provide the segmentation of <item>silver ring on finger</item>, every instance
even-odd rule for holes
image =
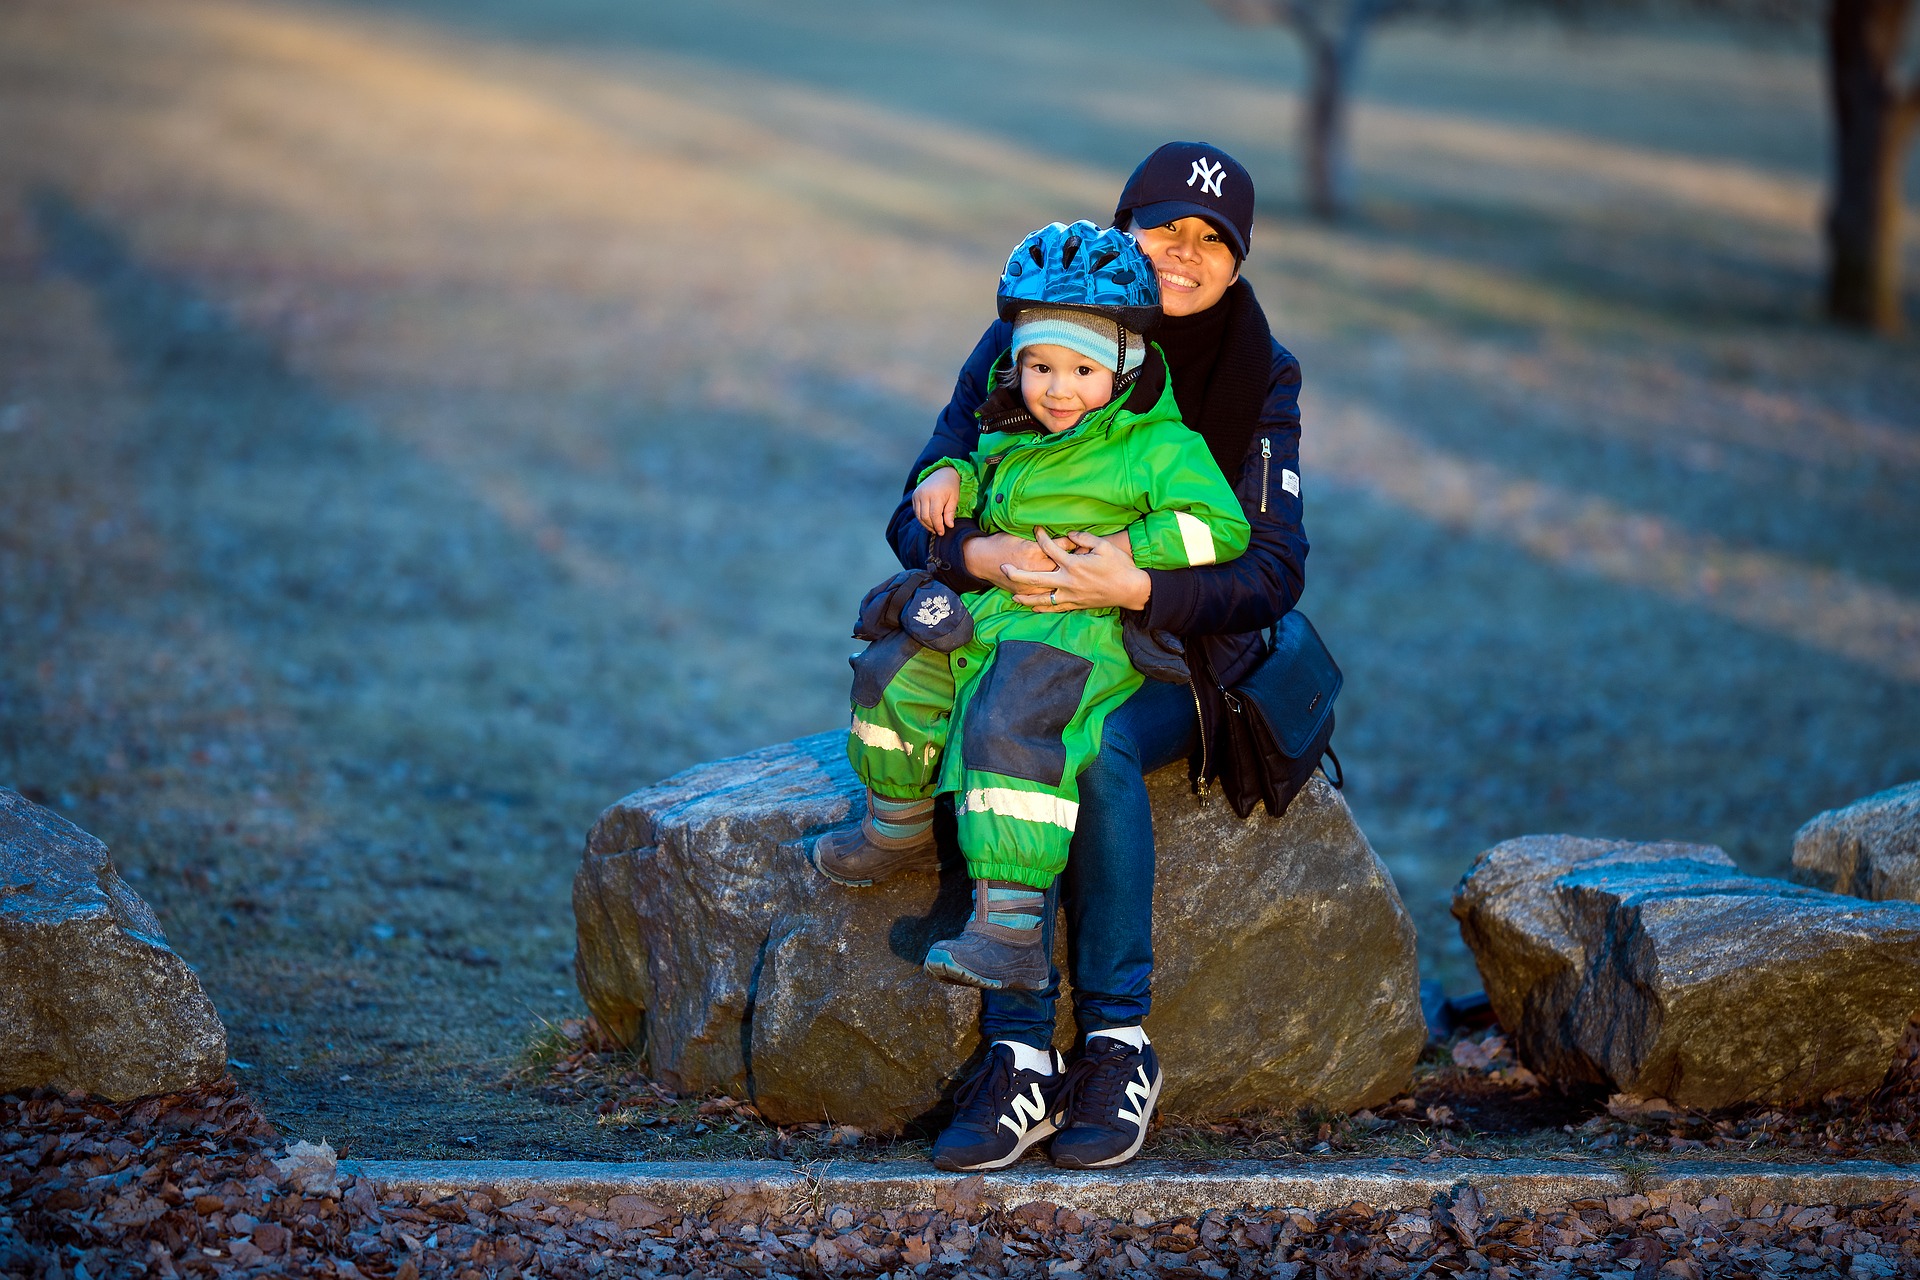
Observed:
[[[1051,589],[1049,593],[1049,604],[1057,606],[1057,589]]]

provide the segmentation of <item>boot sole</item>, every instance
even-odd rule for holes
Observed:
[[[1129,1147],[1122,1152],[1102,1160],[1082,1163],[1069,1159],[1054,1158],[1054,1162],[1057,1167],[1072,1169],[1098,1169],[1116,1166],[1135,1158],[1143,1145],[1154,1113],[1164,1080],[1163,1070],[1152,1084],[1138,1135]]]
[[[821,865],[815,857],[810,856],[809,860],[817,872],[832,883],[848,888],[870,887],[876,882],[871,879],[853,879],[834,874]]]
[[[1035,1123],[1017,1143],[1010,1153],[997,1159],[970,1164],[952,1163],[942,1163],[939,1159],[934,1160],[935,1167],[945,1171],[962,1172],[989,1171],[1007,1167],[1021,1159],[1032,1146],[1058,1132],[1050,1120],[1043,1120]]]
[[[882,875],[858,879],[834,873],[820,863],[817,843],[808,850],[808,861],[817,872],[831,882],[843,887],[854,888],[870,887],[912,866],[914,859],[925,857],[929,870],[937,864],[937,849],[930,844],[923,849],[914,849],[902,859],[899,864],[890,868]]]
[[[1041,991],[1047,985],[1044,978],[1036,982],[1016,979],[1003,981],[977,974],[954,961],[948,953],[936,950],[930,952],[923,964],[924,970],[939,981],[986,990]]]

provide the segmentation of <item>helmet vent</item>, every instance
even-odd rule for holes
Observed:
[[[1159,291],[1151,266],[1138,245],[1127,232],[1082,221],[1070,224],[1054,223],[1033,232],[1009,255],[995,300],[1002,319],[1012,321],[1022,309],[1039,306],[1071,308],[1105,316],[1140,334],[1150,332],[1161,318]]]

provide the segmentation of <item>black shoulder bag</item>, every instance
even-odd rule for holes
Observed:
[[[1344,785],[1343,768],[1329,744],[1336,724],[1332,706],[1344,680],[1341,672],[1305,614],[1294,611],[1285,615],[1270,631],[1270,653],[1232,689],[1221,689],[1226,704],[1225,758],[1220,777],[1223,792],[1239,817],[1246,818],[1262,800],[1276,819],[1305,786],[1324,755],[1335,769],[1329,780],[1336,789]]]

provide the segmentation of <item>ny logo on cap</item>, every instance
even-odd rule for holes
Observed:
[[[1224,163],[1209,164],[1208,160],[1203,157],[1192,162],[1192,171],[1186,183],[1191,188],[1197,180],[1201,185],[1202,191],[1217,197],[1223,197]]]

